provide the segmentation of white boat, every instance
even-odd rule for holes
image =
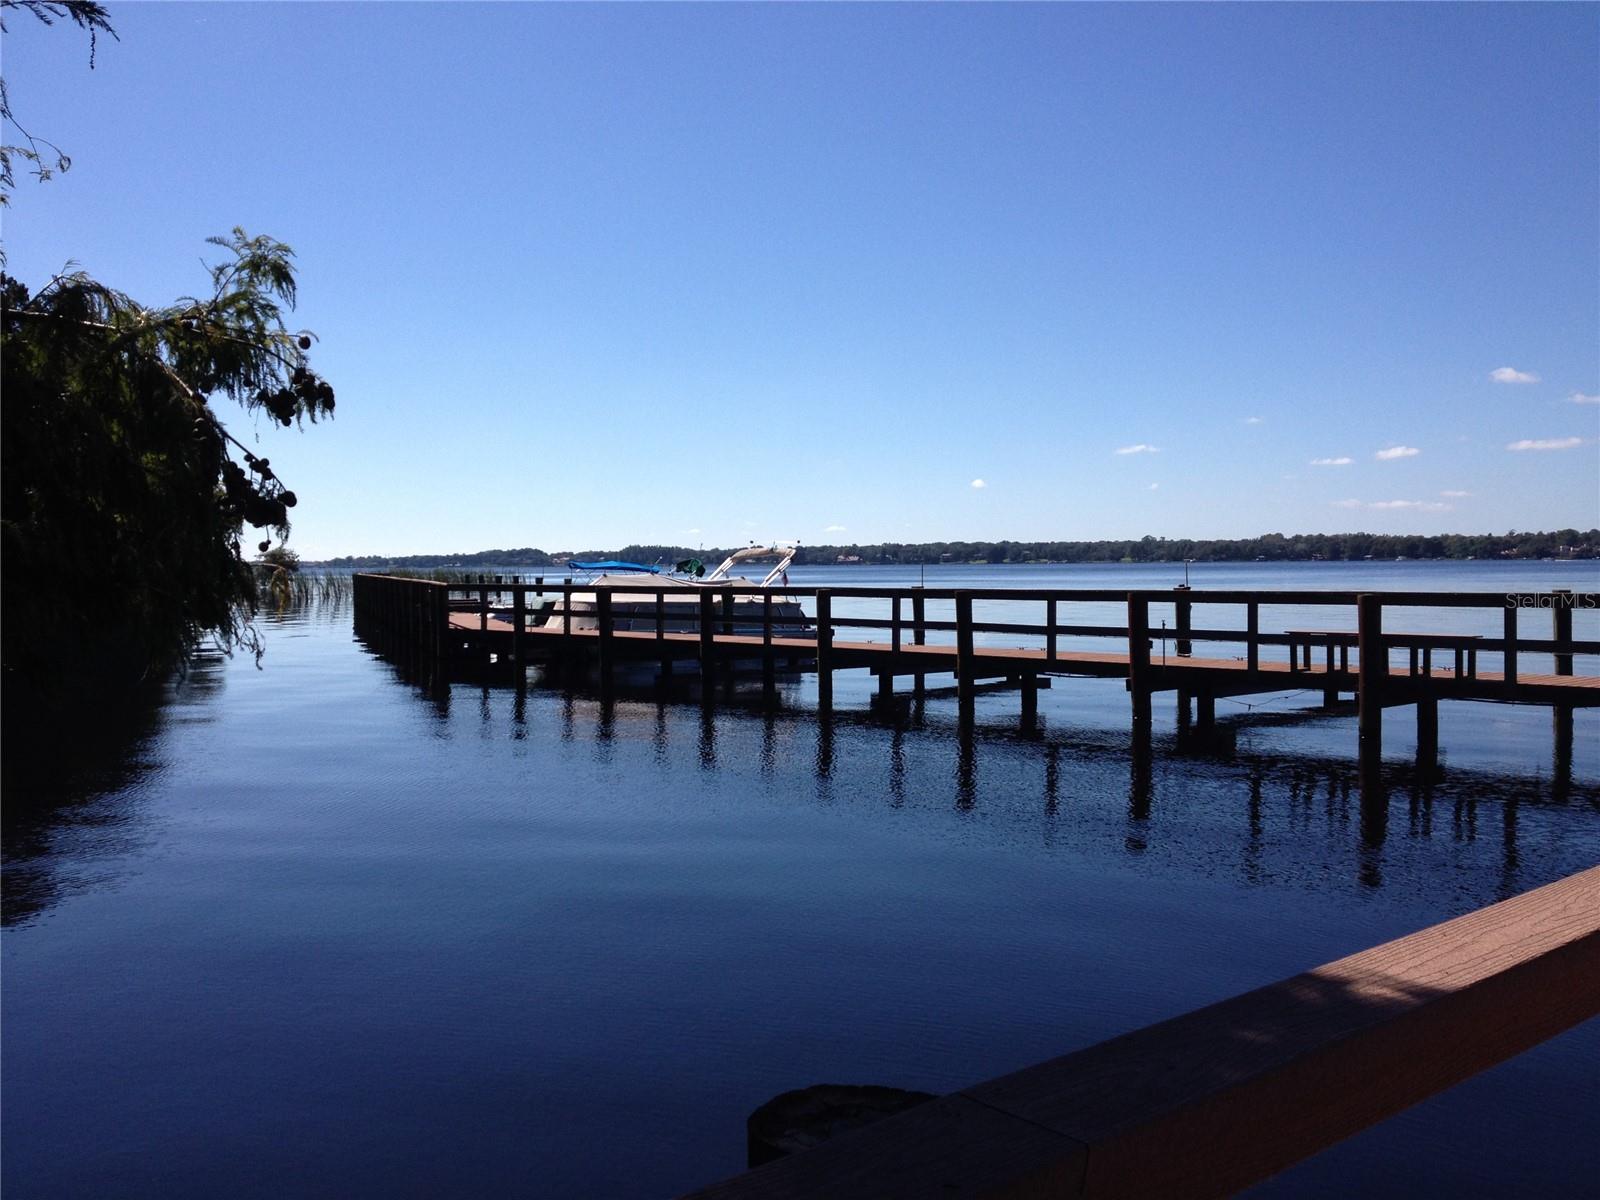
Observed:
[[[707,575],[698,560],[686,560],[668,573],[659,567],[613,561],[568,563],[571,568],[596,572],[584,585],[617,589],[610,596],[614,631],[656,632],[657,624],[657,590],[663,593],[660,618],[665,633],[699,632],[703,594],[712,592],[717,633],[762,636],[769,596],[774,637],[809,637],[815,628],[797,600],[780,592],[798,547],[779,544],[747,547],[735,552]],[[575,590],[569,597],[571,628],[577,630],[598,628],[596,593]],[[558,596],[533,615],[533,624],[562,629],[566,620]],[[732,574],[735,566],[762,561],[774,563],[759,581]]]

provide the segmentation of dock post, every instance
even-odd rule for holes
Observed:
[[[526,594],[523,586],[519,584],[513,587],[513,620],[512,653],[513,660],[520,674],[525,665],[525,648],[524,639],[526,620]]]
[[[825,717],[831,715],[833,697],[832,658],[831,594],[825,589],[819,589],[816,595],[816,664],[818,675],[818,702],[820,714]]]
[[[878,674],[878,699],[880,703],[887,703],[893,700],[895,672],[900,665],[902,604],[900,596],[896,594],[891,599],[890,630],[891,634],[889,663]]]
[[[612,684],[614,659],[612,594],[608,587],[596,591],[596,603],[598,634],[598,656],[602,690],[608,690]]]
[[[1038,676],[1021,676],[1021,723],[1024,730],[1031,730],[1037,725],[1038,705]]]
[[[1572,639],[1572,622],[1571,593],[1569,589],[1555,589],[1553,593],[1554,603],[1552,610],[1552,639],[1559,644],[1568,644],[1569,650]],[[1558,676],[1570,676],[1574,674],[1573,655],[1569,652],[1564,653],[1559,650],[1554,654],[1554,674]]]
[[[1382,604],[1380,596],[1371,594],[1358,595],[1358,720],[1361,761],[1364,769],[1374,767],[1381,761],[1383,696],[1388,667],[1388,657],[1382,631]]]
[[[955,596],[956,630],[956,669],[959,715],[961,723],[970,724],[975,714],[975,694],[972,599],[970,592],[958,591]]]
[[[1438,701],[1436,697],[1420,697],[1416,705],[1417,731],[1417,758],[1420,765],[1431,766],[1436,763],[1438,751]]]
[[[1128,612],[1129,666],[1128,685],[1132,706],[1133,721],[1137,731],[1147,732],[1151,724],[1151,694],[1148,681],[1150,661],[1149,624],[1149,604],[1146,598],[1130,593],[1127,599]]]
[[[448,668],[447,648],[451,647],[449,623],[448,584],[439,584],[434,587],[432,595],[434,607],[434,649],[436,668],[441,679],[447,674]]]
[[[658,588],[654,594],[655,605],[654,620],[654,634],[658,658],[658,681],[670,677],[672,673],[672,659],[667,649],[665,621],[665,592]]]
[[[1552,707],[1552,729],[1555,742],[1555,756],[1557,764],[1565,763],[1570,774],[1574,729],[1573,706],[1559,704]],[[1552,638],[1559,644],[1571,645],[1572,637],[1571,591],[1567,589],[1554,589],[1555,604],[1552,610]],[[1574,672],[1574,661],[1571,653],[1563,653],[1558,650],[1554,656],[1554,674],[1558,676],[1571,676]]]
[[[489,589],[486,583],[479,586],[479,624],[481,644],[481,665],[486,669],[490,664],[492,656],[488,634]]]
[[[1191,590],[1188,584],[1177,586],[1174,591],[1182,594],[1175,601],[1176,642],[1175,647],[1177,657],[1192,657],[1192,642],[1188,636],[1192,627],[1192,602],[1187,595]]]
[[[699,597],[699,652],[702,689],[708,689],[714,660],[715,598],[710,590],[701,590]]]
[[[924,646],[926,637],[925,622],[925,598],[919,591],[912,596],[913,645]],[[925,696],[925,675],[920,671],[914,674],[913,695],[920,700]]]
[[[1518,683],[1518,609],[1515,603],[1509,603],[1504,611],[1503,632],[1504,641],[1503,658],[1503,671],[1504,681],[1508,686]]]
[[[1209,692],[1198,692],[1195,697],[1196,713],[1196,725],[1199,732],[1208,733],[1214,728],[1215,718],[1215,696]]]
[[[1052,597],[1046,601],[1046,636],[1045,657],[1047,662],[1054,662],[1057,657],[1057,642],[1056,627],[1058,623],[1058,603],[1056,598]]]
[[[764,591],[762,599],[762,677],[764,692],[771,693],[775,688],[775,657],[773,643],[772,597],[771,591]]]
[[[1246,666],[1248,671],[1253,672],[1259,670],[1259,603],[1251,600],[1247,605]]]

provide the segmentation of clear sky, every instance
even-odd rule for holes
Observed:
[[[716,545],[777,538],[824,542],[1253,535],[1270,531],[1496,531],[1600,524],[1600,5],[1493,6],[128,4],[110,2],[121,42],[101,40],[93,72],[84,35],[9,13],[3,68],[18,116],[73,155],[73,170],[45,185],[21,178],[3,230],[11,273],[36,286],[68,260],[150,304],[204,289],[203,238],[237,225],[287,241],[299,253],[302,323],[322,338],[312,360],[338,390],[338,419],[298,434],[222,409],[300,495],[292,543],[309,557],[515,547],[610,548],[634,541]]]

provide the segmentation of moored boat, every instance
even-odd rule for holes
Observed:
[[[664,632],[698,632],[703,593],[714,593],[717,633],[762,636],[770,597],[772,632],[774,637],[810,637],[814,626],[796,598],[780,592],[798,547],[790,545],[752,545],[733,553],[707,575],[697,559],[683,560],[668,572],[661,567],[613,560],[568,562],[574,570],[595,572],[583,585],[612,589],[610,603],[614,631],[656,631],[658,619],[657,592],[661,593],[659,619]],[[598,624],[596,592],[575,590],[567,597],[572,630],[595,629]],[[535,624],[560,628],[568,618],[558,601],[544,610]],[[773,564],[759,581],[732,574],[736,566],[765,561]]]

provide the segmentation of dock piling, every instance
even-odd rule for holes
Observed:
[[[833,698],[833,677],[831,594],[825,590],[818,590],[816,597],[816,660],[818,676],[818,708],[825,717],[831,715]]]
[[[1382,602],[1379,596],[1364,593],[1358,597],[1358,726],[1361,758],[1364,766],[1373,767],[1381,761],[1383,694],[1388,671],[1388,653],[1382,630]]]
[[[1127,684],[1130,694],[1134,725],[1147,731],[1151,723],[1151,692],[1148,680],[1150,667],[1149,602],[1145,597],[1131,593],[1127,596],[1128,624],[1128,651],[1129,667]]]
[[[959,720],[964,725],[971,724],[975,714],[975,681],[972,596],[970,592],[958,591],[954,598],[956,618],[956,680],[958,692]]]

